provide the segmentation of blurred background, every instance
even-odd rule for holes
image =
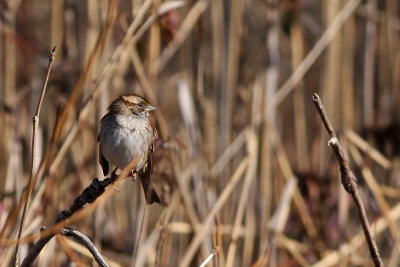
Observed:
[[[198,266],[203,263],[213,266],[371,266],[372,262],[353,201],[340,184],[338,164],[327,144],[329,138],[311,101],[313,93],[319,93],[357,179],[361,195],[384,263],[388,266],[399,266],[400,172],[400,4],[397,0],[344,0],[327,1],[305,0],[233,0],[201,0],[173,1],[151,0],[111,1],[41,0],[1,0],[0,8],[0,234],[3,239],[17,239],[23,204],[26,200],[22,195],[30,177],[32,164],[35,182],[22,232],[22,238],[38,233],[41,226],[51,227],[60,211],[68,208],[94,177],[103,178],[98,161],[97,135],[99,122],[111,102],[122,93],[136,93],[145,96],[157,109],[152,116],[159,133],[154,159],[153,180],[166,205],[146,206],[140,184],[127,178],[91,212],[70,226],[88,236],[111,266]],[[95,264],[89,253],[73,239],[59,235],[51,240],[38,257],[38,266],[88,266]],[[58,48],[44,99],[36,142],[36,160],[32,163],[32,121],[45,79],[50,51],[58,43]],[[15,245],[1,244],[0,249],[1,266],[10,266],[15,253]],[[23,243],[20,248],[19,261],[25,257],[32,243]]]

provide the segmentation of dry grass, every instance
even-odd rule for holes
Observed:
[[[75,198],[96,177],[103,179],[97,159],[97,135],[99,122],[109,103],[122,92],[134,92],[144,95],[157,109],[153,117],[162,140],[157,142],[153,178],[168,206],[153,205],[146,207],[141,187],[129,179],[115,185],[121,191],[108,190],[108,196],[86,208],[70,226],[88,236],[111,266],[199,266],[203,263],[209,266],[368,266],[372,264],[353,202],[341,186],[334,156],[327,147],[328,139],[311,101],[313,92],[319,93],[358,180],[359,188],[384,264],[390,266],[399,266],[398,223],[400,219],[399,205],[400,153],[400,6],[397,0],[301,1],[229,1],[215,0],[179,1],[143,0],[121,1],[35,1],[4,1],[0,3],[0,195],[0,266],[9,266],[13,259],[31,169],[34,186],[25,217],[18,262],[22,261],[43,226],[50,230],[59,212],[69,207]],[[38,257],[38,266],[60,266],[74,261],[80,267],[94,262],[88,251],[73,239],[59,235],[50,241]],[[55,44],[59,45],[43,104],[35,144],[36,161],[32,162],[32,121],[44,82],[49,52]]]

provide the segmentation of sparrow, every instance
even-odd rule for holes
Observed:
[[[100,120],[100,128],[98,137],[99,153],[99,162],[102,168],[103,174],[106,176],[109,172],[109,166],[111,162],[115,167],[111,175],[114,176],[117,169],[122,170],[131,162],[133,158],[137,157],[137,164],[135,169],[131,170],[131,175],[133,179],[138,177],[142,185],[147,204],[160,203],[160,199],[152,184],[150,176],[152,171],[152,154],[154,150],[154,143],[158,136],[157,131],[149,118],[149,112],[156,109],[147,102],[143,97],[136,94],[123,94],[113,101],[108,108],[108,113]]]

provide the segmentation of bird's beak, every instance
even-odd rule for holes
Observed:
[[[156,110],[156,108],[150,105],[149,105],[144,109],[147,111],[151,111]]]

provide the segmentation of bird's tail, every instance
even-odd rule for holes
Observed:
[[[147,204],[153,204],[154,202],[159,203],[161,202],[159,197],[153,186],[151,182],[150,177],[145,177],[141,179],[141,183],[143,188],[146,201]]]

